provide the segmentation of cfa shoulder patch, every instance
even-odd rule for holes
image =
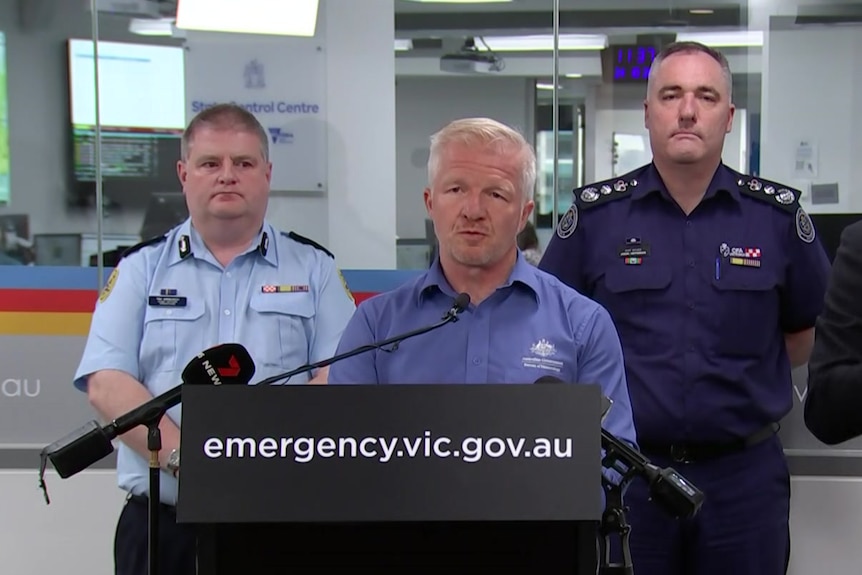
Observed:
[[[100,303],[102,303],[107,300],[115,285],[119,274],[119,268],[115,267],[108,279],[105,285],[101,291],[98,299]]]
[[[772,205],[777,208],[792,214],[797,212],[801,195],[800,191],[789,187],[779,183],[749,176],[742,176],[738,180],[739,191],[744,195]]]
[[[556,228],[556,234],[560,239],[565,239],[571,236],[577,229],[579,213],[577,204],[574,202],[560,219]]]
[[[168,234],[157,236],[141,242],[135,245],[130,247],[123,252],[120,258],[120,260],[146,247],[154,245],[167,241]]]
[[[800,205],[796,211],[795,220],[795,224],[798,237],[804,242],[809,244],[813,242],[816,236],[815,228],[810,216]]]
[[[297,234],[294,232],[285,233],[287,232],[281,232],[281,234],[297,242],[302,244],[309,245],[317,249],[322,251],[332,258],[335,258],[334,254],[324,247],[315,241],[301,235]]]
[[[603,204],[630,196],[631,190],[638,186],[638,180],[630,177],[622,177],[599,182],[574,190],[575,202],[581,210],[590,209]]]

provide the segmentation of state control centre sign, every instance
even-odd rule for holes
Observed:
[[[318,37],[310,38],[188,32],[185,53],[185,79],[186,121],[204,109],[218,103],[235,103],[254,114],[267,132],[270,158],[273,165],[271,187],[275,191],[324,191],[326,187],[327,132],[325,75],[326,60],[319,26]]]

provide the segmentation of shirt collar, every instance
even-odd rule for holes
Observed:
[[[739,183],[741,175],[733,171],[721,162],[716,170],[704,196],[705,199],[714,197],[719,193],[726,193],[739,203],[741,198],[739,190]],[[638,183],[632,190],[632,200],[638,200],[659,192],[665,199],[672,200],[654,163],[650,162],[638,175]]]
[[[215,262],[214,258],[204,243],[199,233],[192,224],[188,217],[177,229],[170,240],[174,244],[170,247],[169,266],[191,258],[203,259]],[[240,255],[256,252],[265,261],[274,267],[278,265],[276,233],[269,223],[264,222],[248,249]]]
[[[498,287],[497,290],[507,288],[517,284],[531,290],[538,303],[539,299],[539,282],[538,275],[540,271],[526,260],[520,250],[517,250],[516,262],[506,282]],[[427,294],[436,293],[442,293],[453,298],[457,295],[445,276],[438,256],[425,273],[419,285],[417,303],[421,304]]]

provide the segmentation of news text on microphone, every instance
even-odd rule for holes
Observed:
[[[256,458],[289,460],[299,464],[309,463],[318,458],[366,459],[384,463],[403,458],[428,458],[457,459],[467,463],[474,463],[486,458],[496,459],[505,457],[512,458],[571,459],[573,439],[569,437],[481,437],[471,436],[455,439],[444,436],[435,436],[427,430],[422,436],[400,437],[365,436],[361,437],[309,437],[305,436],[285,437],[208,437],[203,444],[203,452],[209,459],[243,459]]]

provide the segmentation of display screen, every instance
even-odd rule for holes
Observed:
[[[181,47],[99,41],[98,46],[98,96],[102,177],[105,193],[119,200],[126,195],[165,189],[176,184],[175,166],[179,156],[181,134],[185,124],[184,55]],[[94,64],[94,42],[90,40],[71,39],[68,46],[74,180],[78,192],[87,191],[96,178],[96,72]]]
[[[602,52],[603,78],[605,82],[618,83],[639,83],[647,81],[650,68],[658,53],[656,46],[646,45],[611,45]]]

